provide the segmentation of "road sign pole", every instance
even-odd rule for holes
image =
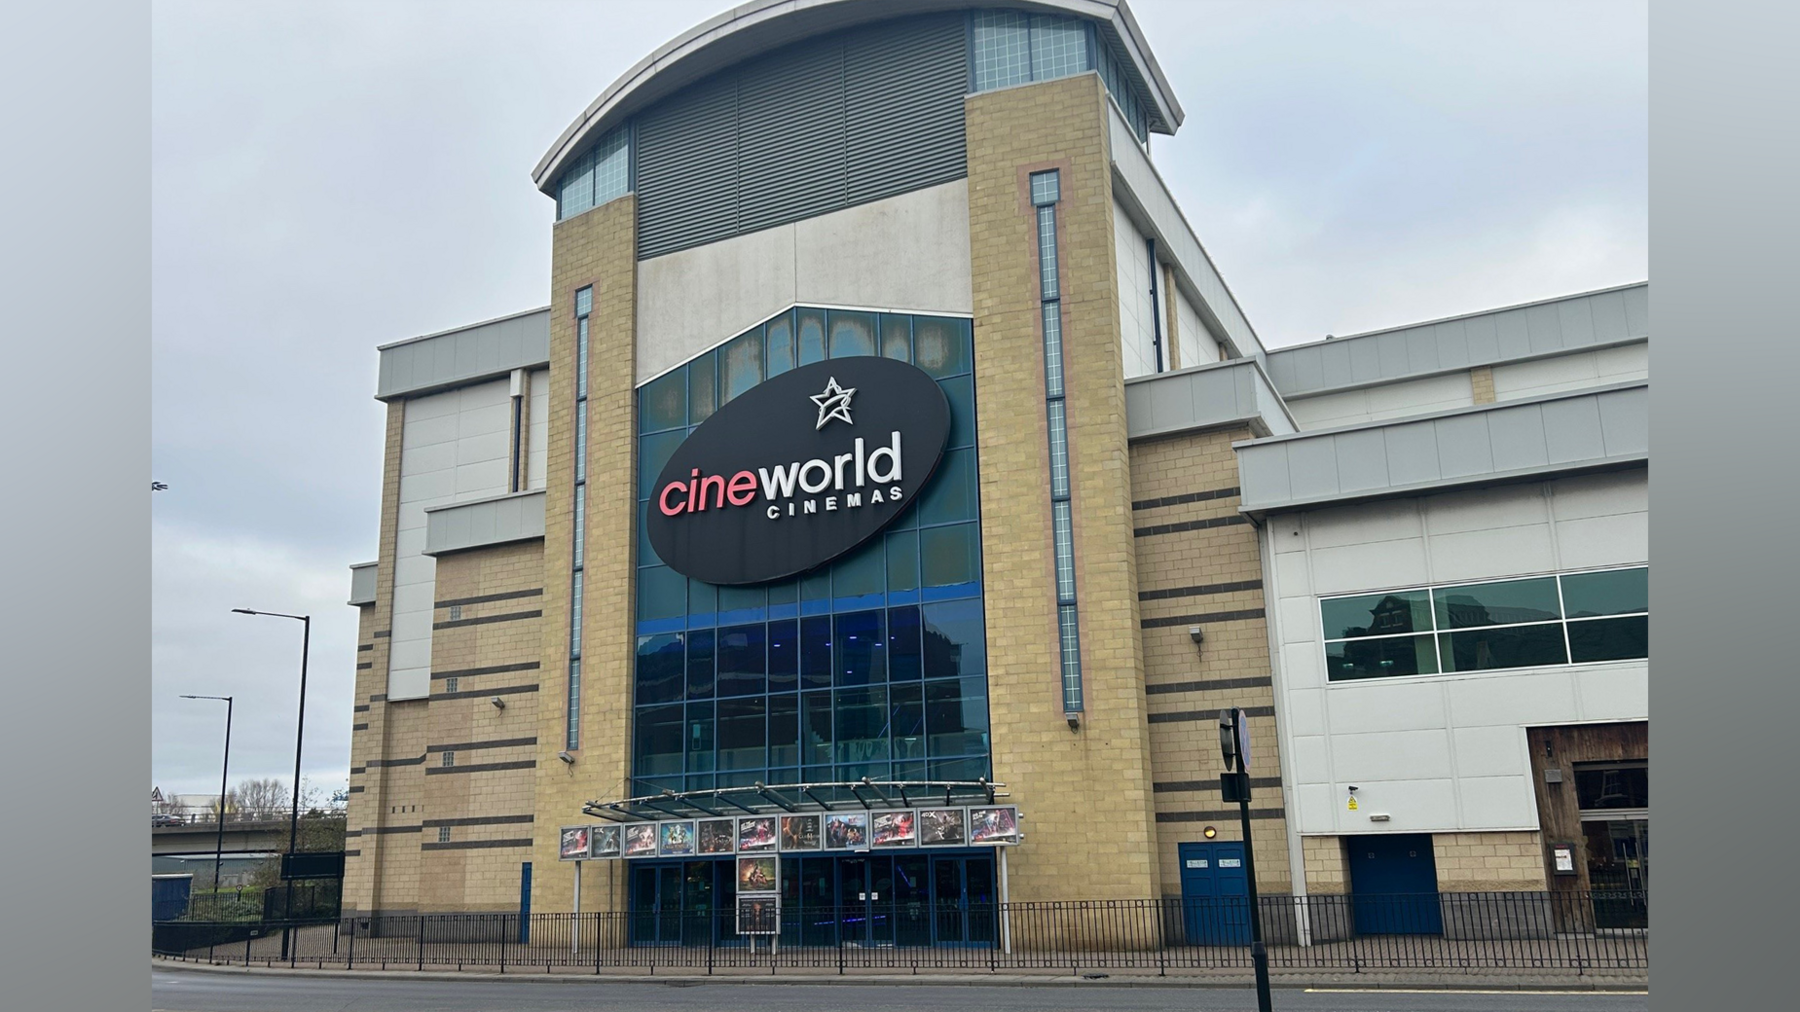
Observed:
[[[1250,745],[1246,714],[1242,708],[1231,708],[1219,712],[1220,736],[1225,772],[1221,779],[1225,799],[1238,801],[1243,846],[1252,939],[1251,948],[1259,1012],[1271,1012],[1272,1007],[1267,953],[1264,938],[1254,858],[1249,803],[1251,793],[1248,768]]]

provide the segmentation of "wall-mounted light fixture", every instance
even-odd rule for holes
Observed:
[[[495,708],[499,709],[503,709],[507,706],[505,702],[500,696],[494,696],[490,701]]]
[[[556,757],[566,764],[574,765],[575,759],[568,751],[559,751]]]

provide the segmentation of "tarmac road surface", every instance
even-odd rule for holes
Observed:
[[[1052,986],[924,984],[907,986],[855,980],[784,984],[711,983],[707,984],[631,983],[572,980],[452,980],[375,977],[352,979],[157,969],[152,970],[153,1008],[162,1012],[568,1012],[599,1009],[629,1009],[635,1012],[898,1012],[937,1009],[979,1009],[983,1012],[1096,1012],[1103,1010],[1142,1010],[1152,1012],[1255,1012],[1254,990],[1210,987],[1124,987],[1101,981]],[[1276,989],[1273,1007],[1283,1012],[1648,1012],[1646,993],[1407,990],[1377,991]]]

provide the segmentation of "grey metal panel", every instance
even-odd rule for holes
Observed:
[[[376,598],[378,563],[370,562],[351,565],[351,586],[348,604],[354,606],[360,606],[374,603]]]
[[[966,132],[964,122],[964,95],[967,85],[965,18],[960,13],[895,22],[852,34],[845,42],[845,116],[848,202],[856,204],[956,179],[966,174]]]
[[[1508,471],[1541,466],[1548,463],[1542,407],[1534,403],[1489,412],[1487,416],[1493,466],[1495,470]]]
[[[446,553],[543,537],[545,492],[541,490],[434,508],[426,511],[427,526],[425,554],[434,556]]]
[[[1560,463],[1606,456],[1597,400],[1590,398],[1578,398],[1569,400],[1550,401],[1542,405],[1544,435],[1548,460],[1553,463]]]
[[[1640,465],[1648,460],[1648,389],[1646,384],[1625,384],[1592,390],[1450,411],[1415,420],[1368,424],[1236,443],[1243,511],[1255,514],[1362,499],[1411,495],[1491,481],[1520,480],[1604,468]]]
[[[1133,440],[1172,433],[1246,424],[1259,433],[1281,434],[1296,431],[1296,427],[1256,360],[1245,358],[1127,380],[1125,385],[1128,437]]]
[[[1389,482],[1401,486],[1421,484],[1442,478],[1435,424],[1431,422],[1392,424],[1377,431],[1382,433],[1385,445]]]
[[[1331,443],[1336,460],[1337,490],[1344,493],[1357,492],[1384,487],[1389,482],[1389,471],[1384,434],[1379,430],[1362,430],[1342,433]]]
[[[386,400],[487,380],[507,374],[514,369],[543,367],[549,360],[549,310],[543,309],[384,346],[379,351],[377,399]]]
[[[1435,426],[1438,446],[1438,463],[1440,472],[1445,478],[1461,477],[1473,474],[1488,473],[1494,470],[1491,438],[1488,429],[1486,412],[1439,419]]]
[[[1647,335],[1649,331],[1649,308],[1648,285],[1631,289],[1627,289],[1622,292],[1626,315],[1628,332],[1631,336]]]
[[[735,75],[703,81],[645,113],[636,122],[634,144],[640,257],[648,257],[731,236],[737,229],[738,191],[736,143],[737,80]]]
[[[1295,498],[1310,499],[1331,496],[1341,492],[1340,479],[1337,466],[1336,439],[1315,441],[1298,440],[1288,444],[1288,464],[1290,487]]]
[[[1491,364],[1564,354],[1591,347],[1648,339],[1648,284],[1644,283],[1461,317],[1278,349],[1268,353],[1268,372],[1284,397],[1304,396]]]
[[[1626,316],[1624,292],[1603,292],[1589,298],[1595,342],[1603,343],[1621,340],[1631,335]]]
[[[1648,453],[1649,422],[1648,388],[1637,388],[1618,392],[1614,396],[1598,399],[1603,437],[1607,454],[1613,456]]]
[[[738,77],[737,144],[739,201],[737,231],[747,232],[818,214],[844,205],[846,198],[846,169],[843,47],[820,45],[787,50],[746,66]]]

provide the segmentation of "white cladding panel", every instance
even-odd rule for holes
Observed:
[[[1493,366],[1495,395],[1499,401],[1586,388],[1610,383],[1647,380],[1649,375],[1649,342],[1640,342],[1573,354]]]
[[[1153,308],[1150,294],[1151,270],[1146,239],[1137,229],[1121,205],[1114,203],[1115,240],[1120,309],[1120,320],[1124,375],[1126,379],[1156,373]]]
[[[1647,719],[1647,662],[1643,660],[1329,683],[1325,676],[1318,598],[1474,580],[1508,578],[1648,562],[1647,471],[1638,469],[1271,516],[1266,526],[1270,611],[1277,648],[1277,699],[1296,827],[1301,833],[1442,832],[1537,828],[1525,732],[1527,726]],[[1358,811],[1346,808],[1350,785],[1357,786]]]
[[[1196,309],[1184,292],[1176,288],[1176,309],[1177,315],[1176,338],[1182,368],[1219,361],[1223,359],[1219,346],[1202,322]]]
[[[1288,400],[1289,409],[1303,431],[1359,424],[1472,406],[1474,402],[1469,372],[1463,371],[1419,379]]]
[[[973,313],[966,179],[959,180],[638,262],[637,383],[643,383],[737,335],[779,311],[796,304],[878,309],[925,313]]]
[[[435,593],[435,560],[423,554],[426,548],[426,508],[496,496],[507,493],[510,417],[510,380],[502,379],[407,400],[403,424],[388,688],[389,700],[424,698],[428,694]]]
[[[527,372],[529,390],[526,479],[525,489],[538,490],[546,488],[547,445],[549,426],[549,370],[541,369]]]

